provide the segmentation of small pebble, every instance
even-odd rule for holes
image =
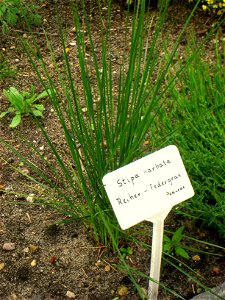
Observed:
[[[194,255],[193,257],[192,255],[192,260],[195,261],[200,261],[201,259],[199,255]]]
[[[106,271],[104,272],[109,272],[111,269],[109,265],[106,265],[104,269]]]
[[[69,299],[75,298],[75,294],[73,292],[69,291],[68,292],[67,290],[66,295]]]
[[[35,202],[34,201],[34,199],[33,199],[35,195],[31,193],[31,194],[28,195],[28,197],[26,197],[26,200],[31,203]]]
[[[18,298],[16,294],[14,293],[12,293],[10,299],[11,300],[17,300]]]
[[[2,248],[4,249],[2,250],[10,251],[15,250],[15,243],[4,243]]]
[[[37,262],[35,258],[33,261],[32,259],[31,266],[33,267],[37,265]]]
[[[23,249],[24,254],[25,253],[29,253],[29,248],[27,247]]]
[[[102,266],[102,263],[99,259],[95,264],[96,267],[98,267]]]
[[[127,295],[128,293],[128,288],[126,286],[122,286],[118,288],[118,294],[121,296]]]

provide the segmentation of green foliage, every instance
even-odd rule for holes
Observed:
[[[169,254],[173,253],[182,257],[186,259],[189,259],[189,255],[181,244],[181,241],[183,237],[184,226],[178,228],[173,235],[172,238],[167,237],[169,236],[164,235],[164,239],[163,250],[164,252]]]
[[[50,149],[56,158],[56,163],[61,171],[55,174],[56,170],[51,168],[53,177],[60,176],[60,186],[56,187],[41,170],[37,171],[36,164],[30,164],[24,157],[24,162],[29,164],[43,179],[41,185],[45,182],[44,189],[50,191],[50,187],[57,190],[59,201],[50,195],[40,201],[58,210],[62,213],[71,216],[71,220],[78,219],[82,220],[96,242],[105,244],[117,250],[120,239],[126,234],[120,229],[102,183],[102,178],[108,172],[116,169],[140,156],[142,151],[142,146],[154,116],[150,114],[159,106],[158,96],[162,81],[168,69],[168,65],[162,70],[161,79],[155,86],[151,104],[145,114],[143,110],[146,101],[149,97],[149,87],[151,83],[151,76],[159,58],[156,54],[158,50],[157,41],[166,16],[165,11],[158,20],[151,48],[147,53],[148,43],[143,37],[148,35],[151,24],[146,24],[144,6],[134,17],[131,24],[133,32],[128,36],[124,31],[124,39],[130,47],[130,52],[120,53],[124,59],[118,71],[117,81],[113,72],[113,59],[109,42],[112,37],[110,29],[110,1],[108,15],[100,22],[101,60],[97,54],[92,36],[92,25],[89,20],[89,16],[84,8],[82,16],[78,16],[80,12],[75,6],[72,11],[76,33],[77,55],[79,62],[79,68],[81,80],[78,85],[74,83],[73,76],[74,66],[70,64],[66,49],[67,42],[59,18],[58,24],[61,47],[64,52],[63,68],[59,68],[50,39],[46,36],[53,63],[58,76],[57,82],[52,82],[51,71],[42,59],[41,55],[37,56],[27,43],[26,48],[32,64],[44,87],[45,83],[40,75],[44,73],[44,77],[48,79],[48,85],[52,90],[51,102],[58,117],[62,130],[62,140],[64,139],[66,157],[58,151],[43,127],[41,129]],[[90,46],[90,59],[86,59],[86,46],[87,40]],[[41,54],[37,41],[33,40],[33,43]],[[63,102],[60,100],[63,93]],[[34,149],[37,154],[39,149]],[[104,28],[109,28],[106,32]]]
[[[225,238],[225,167],[224,169],[225,161],[224,153],[225,143],[225,130],[224,126],[225,112],[225,68],[223,62],[223,56],[225,52],[225,47],[224,42],[217,39],[215,46],[216,50],[214,60],[207,61],[205,57],[208,57],[207,50],[199,52],[191,65],[187,66],[177,82],[172,85],[168,91],[166,103],[167,109],[162,108],[159,114],[160,116],[156,122],[156,126],[152,133],[156,132],[161,136],[166,136],[166,143],[173,143],[177,145],[180,150],[195,190],[195,196],[191,199],[179,205],[179,209],[176,212],[197,220],[206,226],[214,229],[220,234],[221,238]],[[189,60],[192,53],[196,50],[196,46],[192,38],[187,48],[185,61]],[[175,73],[184,62],[184,61],[178,58],[178,62],[171,69]],[[172,77],[172,71],[167,80]]]
[[[126,256],[131,255],[133,252],[131,247],[126,247],[128,248],[123,247],[121,248],[120,249],[120,253],[121,253],[123,258],[126,258]]]
[[[6,77],[14,76],[14,75],[18,72],[9,68],[7,63],[5,60],[4,62],[0,62],[0,79],[2,79]]]
[[[16,88],[12,87],[9,88],[9,90],[3,90],[4,95],[10,103],[11,104],[8,109],[0,114],[0,119],[4,117],[8,114],[11,113],[15,114],[11,122],[10,127],[14,128],[20,124],[22,119],[22,115],[25,115],[30,114],[36,117],[43,117],[42,113],[45,109],[43,104],[36,104],[35,102],[49,95],[52,92],[49,90],[45,91],[38,95],[34,92],[34,87],[32,86],[30,92],[24,92],[20,93]]]
[[[5,59],[3,54],[0,49],[0,79],[2,79],[6,77],[13,76],[18,72],[16,70],[12,70],[8,65],[7,61]]]
[[[36,12],[38,8],[38,6],[33,4],[26,5],[23,0],[1,0],[0,3],[0,24],[2,28],[2,32],[4,33],[8,33],[10,29],[10,27],[15,27],[17,23],[19,23],[23,26],[26,22],[30,25],[32,25],[39,26],[41,23],[41,16]]]
[[[225,12],[225,1],[223,0],[201,0],[201,6],[204,11],[215,14],[219,15],[223,15]],[[197,2],[200,0],[187,0],[190,2]]]

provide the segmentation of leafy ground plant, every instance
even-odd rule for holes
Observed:
[[[2,28],[2,32],[6,34],[10,32],[10,27],[14,27],[17,23],[24,24],[28,23],[29,25],[33,25],[37,26],[41,25],[41,18],[37,11],[38,6],[31,3],[27,6],[23,0],[2,0],[0,3],[0,24]]]
[[[164,235],[164,238],[163,251],[170,254],[174,252],[177,255],[179,255],[184,258],[189,259],[189,256],[186,250],[182,246],[181,241],[183,237],[184,226],[182,226],[176,230],[172,237],[173,238],[170,238],[166,235]]]
[[[8,109],[0,114],[0,119],[4,117],[8,114],[15,114],[10,124],[10,127],[13,128],[17,127],[21,122],[22,120],[22,115],[32,115],[36,117],[43,117],[44,105],[42,104],[36,104],[37,101],[48,96],[52,92],[49,90],[43,91],[41,94],[37,95],[34,90],[34,88],[32,85],[31,90],[32,91],[26,92],[20,92],[14,87],[10,87],[9,90],[3,90],[4,95],[10,103],[11,104]]]

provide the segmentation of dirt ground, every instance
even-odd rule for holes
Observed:
[[[1,145],[0,152],[0,199],[1,203],[8,201],[17,203],[10,205],[1,205],[0,210],[0,300],[61,300],[65,299],[94,300],[140,299],[136,290],[126,273],[118,268],[119,259],[101,245],[96,245],[81,224],[77,222],[59,225],[53,223],[63,217],[57,213],[43,206],[17,204],[27,200],[26,196],[10,195],[6,191],[26,191],[26,195],[33,192],[26,187],[27,181],[8,164],[19,164],[19,158],[14,156],[10,151]],[[29,41],[29,33],[20,28],[15,28],[7,36],[0,33],[1,49],[12,67],[20,71],[15,78],[8,77],[1,81],[1,90],[15,85],[19,90],[29,90],[32,83],[38,91],[43,91],[22,49],[20,41],[21,36]],[[198,244],[189,241],[189,246],[198,248],[199,252],[193,254],[187,263],[196,273],[201,282],[209,287],[213,287],[225,281],[225,260],[224,251]],[[40,131],[30,117],[26,117],[18,128],[14,130],[8,128],[10,118],[2,119],[0,125],[0,138],[7,140],[23,153],[30,155],[30,150],[21,137],[21,134],[41,148],[48,159],[52,158],[45,148],[45,144]],[[162,270],[161,279],[162,284],[179,294],[185,299],[189,299],[202,291],[202,287],[189,278],[189,280],[174,267],[165,263]],[[220,240],[215,232],[202,228],[193,221],[182,219],[171,212],[165,223],[165,229],[174,230],[184,224],[189,236],[224,247],[224,241]],[[174,2],[169,9],[167,24],[167,33],[173,40],[177,35],[183,26],[185,17],[189,14],[191,8],[187,4]],[[40,10],[43,18],[43,25],[50,34],[59,65],[62,59],[62,53],[58,41],[59,36],[55,24],[55,15],[51,0],[44,2]],[[115,58],[119,48],[126,47],[121,32],[125,25],[125,11],[118,3],[114,3],[112,9],[112,29],[114,33],[112,44]],[[43,123],[53,141],[59,145],[63,143],[60,126],[50,104],[46,101]],[[149,276],[150,252],[136,245],[131,245],[133,252],[125,258],[135,267]],[[198,11],[191,24],[199,41],[203,38],[214,23],[214,19]],[[68,45],[71,58],[74,51],[73,47],[74,35],[73,24],[69,17],[69,5],[64,1],[59,4],[63,26],[68,30]],[[40,29],[36,27],[34,31],[38,39],[48,65],[51,65],[51,59],[46,47],[46,43]],[[98,39],[97,8],[94,4],[91,8],[93,27],[96,31],[92,38]],[[178,299],[168,291],[160,286],[159,299],[164,300]],[[208,43],[208,49],[212,51],[209,59],[213,60],[215,48],[213,37]],[[3,111],[8,107],[8,103],[1,93],[0,98],[0,110]],[[147,279],[136,278],[142,288],[147,290],[148,286]],[[199,250],[217,252],[220,256],[203,254]],[[150,236],[151,224],[144,224],[144,229],[148,228]],[[148,14],[156,14],[155,8],[150,8]],[[4,249],[7,243],[11,243],[12,249]],[[184,36],[183,44],[185,47],[186,41]],[[149,237],[147,242],[152,243]]]

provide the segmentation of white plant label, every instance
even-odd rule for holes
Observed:
[[[168,211],[175,205],[194,196],[194,192],[179,152],[176,146],[171,145],[162,149],[107,174],[103,178],[103,183],[110,201],[119,223],[122,229],[126,229],[144,220],[153,221],[164,212]]]

